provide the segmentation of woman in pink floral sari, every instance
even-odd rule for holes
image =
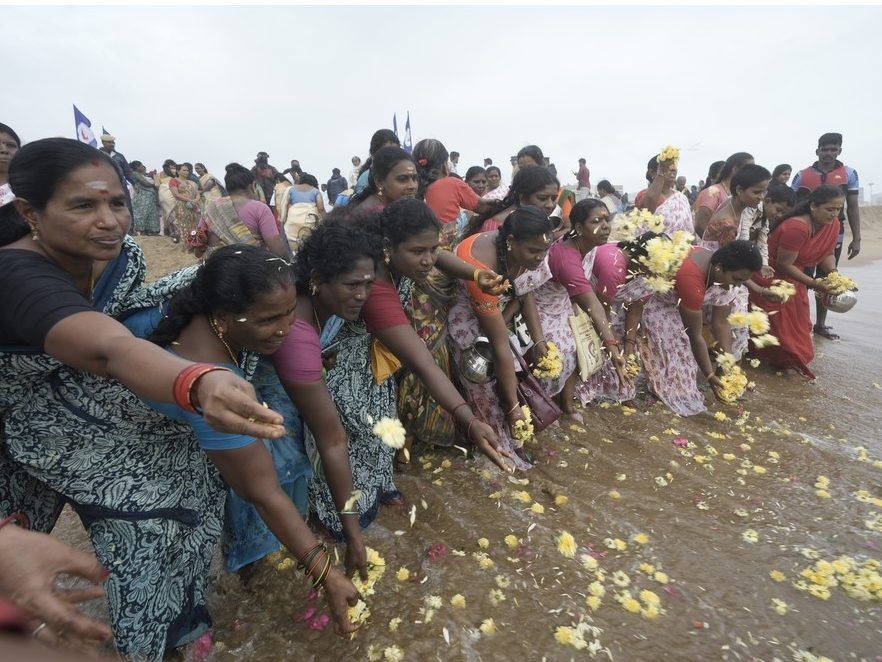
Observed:
[[[709,324],[718,349],[724,352],[731,351],[732,335],[727,319],[734,294],[732,287],[742,284],[761,268],[762,258],[756,246],[748,241],[734,241],[714,252],[698,247],[693,247],[676,274],[673,289],[663,294],[655,294],[644,304],[642,324],[643,335],[638,337],[638,346],[647,378],[653,393],[678,415],[689,416],[705,411],[704,397],[696,384],[699,370],[715,390],[721,386],[703,334],[704,322],[703,306],[710,303],[712,312]]]
[[[654,156],[648,163],[646,176],[651,185],[636,196],[635,203],[637,207],[646,209],[663,217],[665,226],[665,233],[671,236],[675,232],[679,230],[685,231],[691,234],[695,232],[691,210],[688,199],[684,194],[676,190],[675,186],[677,175],[677,163],[673,161],[664,161],[659,163],[658,156]]]

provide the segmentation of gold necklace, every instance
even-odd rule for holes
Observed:
[[[222,333],[217,326],[212,316],[209,315],[208,320],[211,328],[213,332],[223,345],[227,351],[234,365],[239,366],[239,361],[232,351],[229,345],[225,340]]]

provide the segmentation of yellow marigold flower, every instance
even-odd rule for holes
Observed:
[[[463,595],[459,594],[456,594],[450,598],[450,603],[453,607],[460,608],[464,608],[466,605],[466,601]]]
[[[655,571],[655,569],[653,565],[647,562],[642,562],[639,566],[639,570],[644,573],[651,576]]]
[[[588,570],[595,570],[599,564],[596,558],[592,556],[587,554],[580,555],[580,560],[583,567]]]
[[[714,417],[716,420],[721,422],[727,420],[727,416],[724,412],[720,411],[716,411],[718,412],[715,412]]]
[[[519,541],[517,537],[509,533],[504,539],[506,546],[513,549],[518,547]]]
[[[488,495],[488,498],[495,500],[499,500],[501,498],[502,494],[499,490]]]
[[[610,490],[607,495],[613,499],[620,499],[621,497],[620,493],[616,490]]]
[[[637,543],[643,545],[649,543],[649,536],[644,533],[636,533],[632,539]]]
[[[639,598],[645,603],[649,605],[657,605],[660,603],[660,599],[658,595],[652,591],[647,589],[639,591]]]
[[[557,547],[559,552],[567,558],[573,558],[575,555],[577,547],[574,539],[572,535],[566,531],[563,531],[557,539]]]
[[[388,446],[396,449],[400,449],[404,446],[406,435],[405,429],[398,418],[384,417],[374,424],[372,430],[376,436],[380,438],[383,443]]]
[[[751,529],[746,529],[742,534],[742,538],[747,542],[754,543],[758,542],[758,534],[755,530]]]
[[[555,497],[554,502],[556,506],[562,506],[566,504],[568,500],[568,497],[564,495],[558,495],[556,496]]]
[[[679,149],[673,146],[669,145],[662,149],[658,157],[658,162],[671,162],[675,164],[679,161],[680,155]]]
[[[491,589],[488,594],[488,598],[493,606],[498,606],[502,602],[506,600],[504,592],[498,589]]]
[[[736,459],[735,455],[731,453],[724,453],[722,456],[724,460],[729,461]]]
[[[500,589],[504,589],[509,588],[511,584],[511,580],[509,578],[502,575],[496,575],[495,580],[496,584]]]
[[[402,621],[401,617],[393,617],[390,621],[388,626],[391,632],[397,632],[398,628]]]
[[[573,632],[572,628],[565,626],[558,626],[555,631],[554,636],[557,642],[563,645],[573,645]]]
[[[404,658],[404,654],[401,648],[397,646],[393,645],[384,649],[383,658],[385,662],[401,662]]]
[[[630,585],[630,579],[626,573],[620,570],[614,571],[611,577],[614,584],[619,587],[626,587]]]
[[[749,364],[754,368],[758,368],[759,367],[761,363],[759,359],[754,358],[749,360]]]
[[[841,294],[846,291],[857,289],[856,283],[852,278],[843,275],[837,271],[834,271],[829,274],[823,279],[833,295]]]
[[[396,578],[400,581],[407,581],[410,577],[410,572],[408,568],[402,566],[396,573]]]
[[[757,474],[762,475],[766,473],[767,471],[765,467],[758,465],[754,465],[753,467],[753,471]]]
[[[650,620],[657,618],[659,614],[659,607],[656,605],[648,605],[643,609],[641,611],[641,615]]]
[[[482,634],[487,635],[492,635],[497,632],[497,628],[493,618],[489,618],[484,620],[483,620],[479,628]]]
[[[483,537],[478,539],[477,543],[478,545],[481,549],[488,549],[490,544],[488,539]]]
[[[641,607],[640,602],[633,598],[627,598],[620,603],[624,609],[632,613],[638,613],[641,611]]]
[[[531,495],[526,491],[515,492],[512,496],[517,500],[521,501],[525,503],[531,503],[532,499]]]
[[[786,614],[789,610],[789,605],[785,602],[781,600],[776,598],[772,598],[772,606],[778,614],[782,615]]]
[[[426,606],[433,609],[437,609],[441,608],[442,604],[442,600],[440,596],[434,595],[429,595],[424,598],[424,602]]]
[[[534,514],[544,514],[545,510],[544,506],[543,506],[537,502],[536,502],[534,503],[533,503],[530,509]]]
[[[536,377],[542,379],[555,379],[561,375],[563,368],[563,363],[562,356],[556,345],[552,342],[546,342],[547,353],[536,362],[532,370],[532,374]]]
[[[768,573],[770,577],[773,581],[780,582],[785,581],[786,577],[781,571],[777,570],[773,570]]]
[[[816,482],[815,487],[819,489],[826,489],[830,484],[830,479],[823,475],[819,475]]]
[[[822,489],[818,489],[817,491],[816,489],[816,495],[820,498],[826,499],[831,498],[831,497],[830,493],[826,490]]]
[[[665,573],[661,571],[654,572],[653,579],[660,584],[669,584],[669,576]]]
[[[606,590],[602,583],[598,581],[594,581],[589,585],[588,590],[590,594],[599,598],[605,596]]]
[[[586,603],[588,607],[595,611],[600,608],[601,604],[601,598],[595,595],[590,595],[586,597]]]

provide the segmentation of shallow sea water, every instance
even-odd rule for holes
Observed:
[[[411,467],[396,483],[418,510],[412,527],[407,512],[387,508],[365,534],[366,543],[385,559],[386,571],[368,603],[373,615],[351,641],[294,620],[310,606],[327,613],[323,600],[308,601],[302,575],[264,563],[247,590],[234,576],[222,575],[210,603],[216,624],[213,660],[364,659],[397,645],[406,660],[572,659],[590,654],[555,641],[555,628],[583,621],[596,628],[586,637],[604,649],[596,657],[623,660],[666,659],[793,660],[800,650],[837,659],[882,660],[882,602],[857,600],[835,586],[825,601],[792,586],[815,558],[832,560],[841,555],[882,561],[882,535],[865,524],[880,507],[855,499],[858,489],[882,498],[882,441],[882,358],[878,322],[882,317],[882,270],[878,264],[848,270],[861,286],[860,302],[849,314],[828,316],[843,341],[818,340],[813,385],[794,375],[780,376],[765,367],[745,369],[757,385],[738,408],[717,405],[708,393],[709,413],[682,420],[652,401],[641,401],[633,412],[618,406],[583,410],[584,423],[549,430],[530,448],[537,466],[508,480],[482,460],[465,460],[460,451],[415,451]],[[615,599],[614,571],[626,573],[634,597],[644,588],[659,595],[661,613],[653,620],[625,610]],[[605,594],[596,612],[586,605],[587,588],[597,577],[578,560],[580,554],[591,554],[605,572]],[[575,558],[565,558],[555,544],[563,530],[572,534],[579,548]],[[476,556],[479,538],[488,538],[492,567],[482,569]],[[429,622],[421,611],[428,596],[440,596],[442,604]],[[647,562],[671,578],[664,586],[638,569]],[[820,475],[828,476],[830,499],[817,496],[815,484]],[[479,632],[481,620],[493,617],[498,631],[491,636]],[[401,583],[394,575],[401,566],[409,569],[412,579]],[[620,551],[608,548],[606,539],[621,539],[628,547]],[[790,610],[782,616],[773,608],[773,598],[785,602]],[[429,547],[444,545],[447,552],[430,559]],[[449,604],[454,593],[465,597],[465,608]],[[503,540],[510,534],[519,540],[513,550]],[[772,581],[771,570],[783,572],[786,581]],[[756,530],[756,543],[744,539],[746,530]],[[529,492],[529,503],[512,496],[520,491]],[[395,633],[388,626],[395,617],[403,619]],[[533,513],[531,503],[541,503],[545,513]],[[712,417],[717,410],[728,414],[724,422]],[[649,538],[643,545],[633,539],[640,532]],[[567,497],[565,505],[555,506],[558,494]],[[677,446],[674,439],[688,439],[689,447]]]

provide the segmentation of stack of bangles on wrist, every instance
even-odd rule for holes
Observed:
[[[466,426],[466,436],[468,440],[472,440],[470,435],[472,426],[478,418],[472,412],[472,415],[468,422]],[[469,403],[465,400],[455,407],[452,412],[452,417],[456,425],[456,414],[459,409],[463,407],[468,407]]]
[[[228,368],[208,363],[194,363],[181,371],[175,379],[173,387],[173,401],[180,407],[186,411],[193,413],[201,413],[193,401],[193,388],[196,383],[201,377],[210,372],[217,371],[226,371],[231,372]]]
[[[320,542],[309,550],[305,556],[298,564],[297,569],[303,569],[305,576],[310,578],[311,588],[316,589],[320,588],[326,580],[331,568],[331,561],[327,547],[324,543]],[[313,577],[313,571],[321,566],[322,568],[317,577]],[[324,558],[324,563],[322,566],[322,558]]]

